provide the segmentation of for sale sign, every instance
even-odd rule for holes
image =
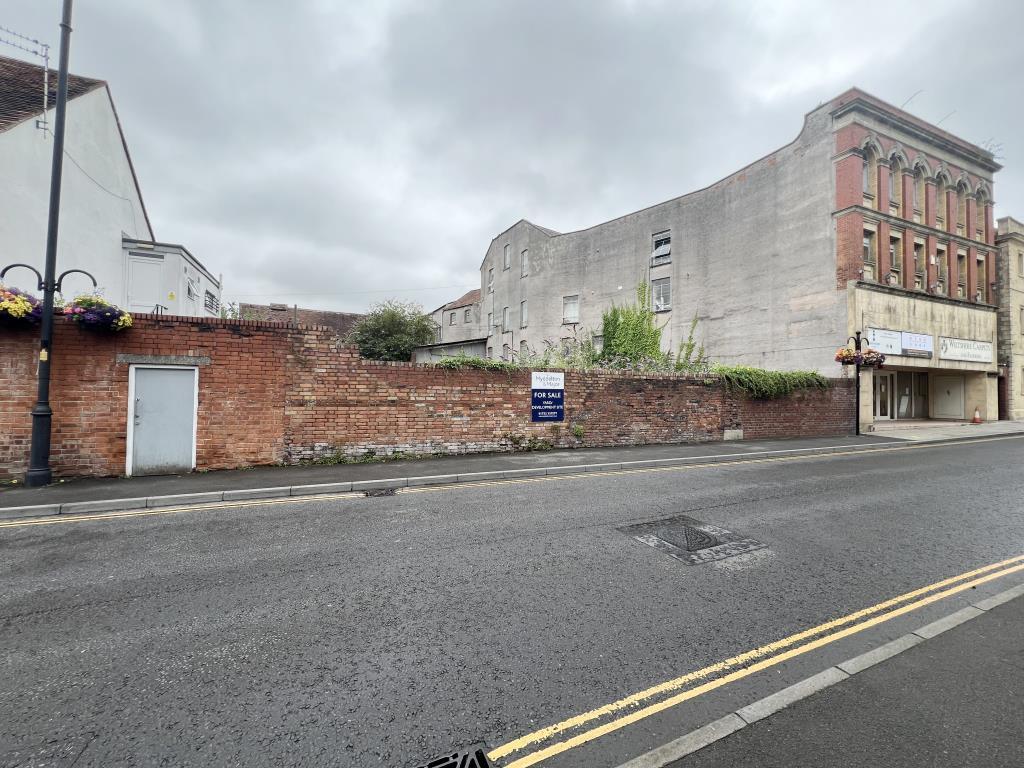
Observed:
[[[564,421],[564,372],[533,372],[531,386],[531,422],[542,422],[549,421],[560,422]]]

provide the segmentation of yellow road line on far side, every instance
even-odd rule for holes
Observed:
[[[526,755],[507,764],[503,768],[527,768],[556,755],[577,747],[694,698],[778,664],[946,598],[988,582],[1024,570],[1022,563],[955,586],[864,621],[763,660],[633,712],[545,748]],[[488,753],[487,757],[494,761],[506,753],[503,746]]]
[[[548,482],[647,473],[682,471],[757,463],[787,462],[844,456],[943,447],[950,443],[931,444],[900,444],[876,448],[772,457],[713,461],[689,464],[569,473],[542,476],[395,488],[397,494],[438,492],[458,489],[488,487],[499,485]],[[364,493],[356,491],[343,493],[294,496],[275,499],[249,499],[230,502],[218,502],[170,507],[87,514],[69,513],[35,518],[6,520],[0,521],[0,528],[66,524],[79,522],[109,520],[233,508],[275,505],[354,498],[363,498]],[[977,443],[1022,438],[1022,434],[972,439],[966,442]]]
[[[343,499],[364,497],[361,493],[350,493],[330,494],[302,497],[288,497],[277,499],[261,499],[241,500],[230,502],[220,502],[174,507],[163,507],[90,514],[79,514],[73,513],[21,520],[12,520],[0,521],[0,528],[64,524],[89,521],[141,517],[172,514],[184,512],[204,511],[252,506],[263,506],[293,503],[298,501]]]

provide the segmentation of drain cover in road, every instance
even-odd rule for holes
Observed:
[[[763,548],[767,545],[754,539],[746,538],[726,529],[702,523],[690,517],[684,515],[622,527],[618,530],[688,565],[694,565],[723,559]]]
[[[415,768],[490,768],[483,747],[473,747],[425,762]]]

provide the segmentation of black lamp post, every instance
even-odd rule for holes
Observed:
[[[48,273],[52,276],[49,282],[31,265],[19,263],[8,265],[0,273],[0,280],[12,269],[18,267],[29,269],[36,274],[38,289],[45,295],[42,312],[38,376],[37,401],[32,411],[32,431],[29,468],[26,474],[25,485],[31,487],[46,485],[53,481],[49,463],[52,411],[49,402],[50,364],[50,351],[52,339],[54,292],[61,292],[64,277],[72,273],[85,274],[96,288],[97,283],[94,277],[84,270],[72,269],[64,271],[56,279],[52,280],[53,266],[48,258]]]
[[[49,461],[52,412],[49,403],[50,365],[50,350],[52,339],[54,294],[64,276],[82,270],[69,270],[56,279],[56,258],[63,158],[68,79],[68,64],[70,43],[72,0],[63,0],[58,81],[52,161],[44,277],[31,267],[40,278],[39,288],[43,293],[42,326],[40,340],[37,401],[32,411],[32,429],[30,462],[25,481],[26,486],[43,486],[53,481]],[[12,267],[25,265],[12,265],[0,272],[0,277]]]
[[[856,353],[855,372],[855,435],[860,437],[860,401],[861,395],[860,376],[862,344],[863,342],[861,331],[857,330],[854,336],[848,337],[847,343],[853,342]]]

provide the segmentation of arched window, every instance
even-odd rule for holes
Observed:
[[[966,223],[966,203],[968,191],[966,184],[962,181],[956,185],[956,228],[957,234],[964,235]]]
[[[870,147],[863,149],[862,189],[865,200],[865,204],[869,207],[876,208],[878,161],[878,156]]]
[[[948,220],[947,197],[948,178],[943,173],[939,173],[936,177],[936,226],[941,229],[946,229]]]
[[[984,242],[987,241],[987,220],[985,208],[988,203],[987,190],[980,186],[976,194],[975,219],[975,232],[968,234],[973,238]]]

